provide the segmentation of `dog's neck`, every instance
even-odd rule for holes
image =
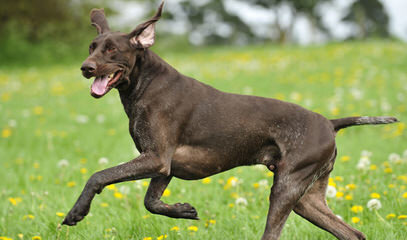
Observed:
[[[140,50],[143,52],[136,55],[139,56],[135,59],[135,63],[132,71],[129,76],[130,80],[129,86],[125,89],[119,89],[119,92],[121,100],[127,115],[130,117],[130,110],[134,109],[133,105],[137,103],[142,98],[144,93],[153,81],[162,80],[159,76],[165,74],[166,74],[170,71],[176,71],[172,67],[152,51],[148,49],[144,50]]]

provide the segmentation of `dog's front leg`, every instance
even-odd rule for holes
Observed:
[[[73,207],[67,215],[62,224],[69,225],[71,226],[82,220],[88,213],[90,209],[91,202],[96,193],[100,193],[105,186],[115,183],[132,180],[162,176],[168,176],[170,172],[170,166],[169,162],[152,153],[143,153],[138,157],[131,161],[117,166],[94,173],[87,182],[80,196]]]

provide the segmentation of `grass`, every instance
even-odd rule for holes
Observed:
[[[1,155],[0,220],[0,236],[18,239],[73,239],[154,239],[166,234],[168,239],[260,239],[264,229],[268,207],[268,196],[273,177],[262,167],[242,167],[199,181],[186,181],[175,179],[169,185],[167,195],[163,199],[166,203],[189,202],[198,210],[201,221],[174,219],[151,214],[142,206],[148,180],[117,184],[106,189],[94,199],[90,214],[76,227],[57,227],[72,206],[90,175],[96,171],[130,160],[138,155],[128,133],[128,122],[115,90],[98,101],[89,96],[90,81],[80,76],[79,61],[71,65],[46,65],[26,67],[0,67],[0,151]],[[337,195],[328,199],[329,206],[348,223],[365,233],[369,239],[407,239],[407,159],[405,130],[407,87],[407,55],[404,43],[375,41],[363,43],[344,43],[313,47],[280,47],[272,46],[207,48],[177,52],[158,50],[159,54],[181,72],[224,91],[278,98],[293,102],[331,118],[336,118],[354,115],[393,115],[403,122],[391,125],[354,127],[341,132],[337,138],[338,156],[330,185],[335,186]],[[330,235],[292,213],[283,231],[281,239],[335,239]],[[363,150],[371,151],[370,164],[366,169],[356,169]],[[383,208],[371,212],[365,204],[378,194]],[[236,204],[236,198],[247,199],[247,206]],[[357,213],[351,210],[353,206],[362,206],[363,210]],[[69,166],[60,166],[62,159],[67,159]],[[108,163],[99,163],[99,158],[108,158]],[[396,156],[389,160],[391,153],[400,154],[400,160]],[[234,187],[229,183],[237,181]]]

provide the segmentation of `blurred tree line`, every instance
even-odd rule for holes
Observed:
[[[170,26],[173,21],[184,21],[184,34],[193,44],[240,44],[271,41],[276,43],[295,42],[293,31],[295,23],[298,18],[306,19],[311,27],[312,34],[321,34],[332,40],[331,30],[322,22],[322,14],[320,6],[336,0],[195,0],[167,0],[163,20],[165,26]],[[38,46],[44,42],[43,47],[62,52],[70,49],[79,42],[88,41],[96,34],[89,26],[89,10],[95,7],[104,7],[109,17],[119,13],[114,11],[115,2],[104,0],[0,0],[0,43],[2,47],[0,51],[0,61],[5,58],[14,57],[16,49],[28,54],[32,51],[33,46]],[[341,20],[351,24],[356,31],[349,38],[387,37],[389,18],[380,0],[355,0],[349,7]],[[270,13],[271,24],[264,26],[248,21],[241,14],[248,10],[243,6],[249,6]],[[161,0],[118,0],[122,2],[135,2],[146,9],[144,18],[149,17],[156,8]],[[230,11],[231,6],[239,2],[242,7],[236,11]]]

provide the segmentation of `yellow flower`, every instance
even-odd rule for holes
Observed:
[[[33,235],[32,240],[40,240],[43,239],[39,236],[34,236]]]
[[[115,198],[122,199],[123,198],[123,194],[122,194],[119,192],[115,192],[114,195]]]
[[[85,158],[81,158],[80,161],[81,164],[85,164],[87,161],[87,159]]]
[[[229,206],[227,207],[233,208],[235,206],[233,205],[235,204],[231,203],[227,205]]]
[[[39,106],[37,106],[33,108],[33,111],[35,115],[39,115],[43,114],[43,107]]]
[[[396,218],[401,219],[407,219],[407,215],[400,215]]]
[[[152,240],[152,237],[144,237],[143,240]]]
[[[254,183],[253,186],[255,189],[259,188],[260,184],[259,186],[259,183]]]
[[[76,186],[76,182],[75,181],[71,181],[67,183],[68,188],[69,187],[73,187]]]
[[[56,212],[56,215],[59,217],[63,217],[65,214],[61,212]]]
[[[85,168],[81,168],[80,171],[82,174],[85,174],[89,171]]]
[[[363,211],[363,207],[359,205],[354,205],[356,206],[352,206],[351,211],[355,213],[358,213]]]
[[[109,190],[117,190],[116,186],[113,184],[112,184],[105,187]]]
[[[271,172],[267,172],[267,177],[273,177],[274,175],[274,173],[270,171]]]
[[[29,215],[24,215],[23,218],[23,220],[27,220],[28,219],[32,220],[36,217],[34,215],[28,214]]]
[[[167,197],[171,195],[171,191],[169,189],[165,189],[163,193],[163,197]]]
[[[150,215],[148,214],[143,216],[142,215],[143,219],[146,219],[150,217]]]
[[[240,196],[235,192],[233,192],[232,194],[231,192],[231,197],[236,199],[237,198]]]
[[[371,198],[380,199],[380,194],[376,193],[371,193],[370,196]]]
[[[108,207],[109,206],[108,203],[104,203],[104,202],[99,205],[102,207]]]
[[[377,168],[378,167],[374,164],[373,163],[370,167],[370,170],[376,170]]]
[[[395,188],[395,185],[393,184],[389,184],[388,187],[391,188]]]
[[[161,236],[157,237],[157,240],[161,240],[165,238],[167,238],[167,234],[163,235],[159,235]]]
[[[170,231],[176,231],[176,232],[180,230],[181,229],[177,226],[175,226],[171,228]]]
[[[11,129],[7,127],[8,128],[3,129],[2,132],[2,138],[7,138],[11,136],[12,134],[12,133]]]
[[[350,156],[344,155],[346,156],[342,156],[340,160],[344,162],[346,162],[350,160]]]
[[[150,185],[149,184],[147,181],[143,181],[142,184],[145,188],[146,187]]]
[[[336,198],[342,198],[344,195],[344,193],[339,191],[336,193]]]
[[[8,237],[2,236],[0,236],[0,240],[13,240],[13,239]]]
[[[8,197],[9,202],[13,205],[15,206],[23,200],[19,197],[14,198],[10,197],[9,199]]]
[[[402,195],[402,197],[407,199],[407,192],[404,192]]]
[[[346,201],[347,200],[352,200],[353,199],[352,195],[348,194],[345,196]]]
[[[384,169],[384,172],[387,173],[392,173],[393,172],[392,168],[388,167]]]
[[[338,181],[342,182],[344,180],[343,177],[339,176],[337,176],[336,175],[335,180]]]
[[[386,218],[387,219],[395,218],[397,216],[393,213],[391,213],[387,215]]]
[[[37,169],[39,168],[39,163],[35,162],[33,165],[34,168]]]
[[[196,232],[198,231],[198,227],[193,225],[192,225],[187,228],[187,229],[191,231]]]
[[[202,183],[204,184],[208,184],[211,183],[211,178],[207,177],[207,178],[202,179]]]
[[[213,225],[214,224],[216,224],[216,220],[211,219],[210,218],[209,223]]]
[[[17,236],[21,239],[23,239],[24,235],[21,233],[20,232]]]
[[[180,229],[178,226],[175,226],[171,228],[170,231],[174,231],[178,232]]]
[[[356,217],[352,217],[351,221],[354,223],[359,223],[360,222],[360,218]]]
[[[347,184],[345,187],[347,188],[345,189],[352,190],[356,189],[357,186],[355,184],[351,183],[352,184]]]

